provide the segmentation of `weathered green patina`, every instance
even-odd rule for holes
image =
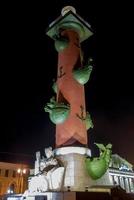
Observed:
[[[86,130],[90,130],[89,129],[94,127],[90,114],[87,112],[86,119],[84,121],[86,125]]]
[[[92,70],[92,66],[89,64],[81,68],[76,69],[73,71],[73,75],[75,80],[82,85],[86,84],[88,81],[90,77]]]
[[[52,88],[55,93],[57,93],[57,84],[54,79],[53,82]]]
[[[69,105],[65,105],[64,103],[58,103],[56,102],[54,97],[53,96],[50,100],[50,103],[46,103],[48,104],[44,107],[45,112],[49,112],[49,116],[51,121],[55,124],[60,124],[64,122],[67,118],[69,114],[70,110],[70,109]]]
[[[86,162],[86,168],[88,173],[91,178],[95,180],[101,178],[106,172],[109,166],[110,160],[111,160],[111,156],[112,150],[111,152],[112,145],[110,144],[109,143],[106,147],[102,144],[97,144],[95,143],[97,147],[98,147],[100,151],[100,155],[99,157],[91,158],[86,158],[85,164]]]
[[[80,42],[82,42],[93,35],[90,25],[86,22],[85,24],[85,21],[80,17],[78,16],[80,15],[75,14],[71,11],[69,11],[69,12],[65,14],[66,15],[59,17],[56,21],[55,19],[55,23],[50,24],[49,29],[48,29],[46,34],[53,39],[54,39],[55,33],[58,32],[56,31],[61,29],[66,30],[72,30],[78,33],[79,34]]]
[[[69,44],[69,40],[66,38],[61,37],[56,39],[54,44],[55,46],[56,51],[59,52],[60,52],[67,48]]]

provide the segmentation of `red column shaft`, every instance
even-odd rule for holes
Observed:
[[[67,102],[70,106],[70,112],[69,116],[65,122],[56,126],[56,145],[57,147],[61,146],[65,146],[72,145],[76,143],[79,143],[83,145],[87,145],[87,134],[86,127],[84,121],[79,118],[78,115],[81,117],[86,115],[84,86],[80,85],[74,78],[72,73],[74,68],[76,69],[82,67],[80,55],[81,51],[80,47],[79,38],[78,34],[76,32],[69,30],[67,30],[62,33],[69,38],[69,46],[63,51],[59,53],[58,58],[58,70],[57,83],[58,87],[57,100],[59,102]],[[61,75],[60,77],[61,73],[62,71],[62,77]]]

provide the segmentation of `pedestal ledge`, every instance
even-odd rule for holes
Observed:
[[[64,147],[58,148],[54,150],[54,154],[57,156],[60,156],[70,154],[79,154],[87,156],[91,156],[91,150],[87,148],[83,147],[75,147],[71,146],[73,147],[69,146],[71,147]]]

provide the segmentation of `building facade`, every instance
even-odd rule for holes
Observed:
[[[21,164],[17,164],[2,162],[0,162],[0,195],[8,194],[19,193],[23,193],[27,188],[27,178],[29,173],[29,169],[27,165]]]
[[[111,156],[113,157],[112,158],[109,169],[108,172],[109,170],[109,175],[110,181],[112,184],[113,185],[119,185],[122,189],[126,190],[127,193],[134,193],[134,176],[133,165],[132,165],[127,161],[119,156],[120,155],[115,154]]]

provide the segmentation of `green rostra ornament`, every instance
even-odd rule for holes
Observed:
[[[50,100],[50,103],[47,103],[47,104],[44,109],[46,111],[44,112],[49,112],[49,116],[51,121],[55,124],[59,124],[63,123],[66,120],[69,115],[70,109],[69,105],[65,105],[64,103],[58,103],[54,100],[53,96]]]
[[[86,162],[86,168],[88,173],[91,178],[95,180],[101,178],[106,172],[109,166],[110,161],[111,157],[111,154],[112,150],[111,152],[112,145],[110,144],[109,143],[106,147],[102,144],[97,144],[95,145],[99,148],[100,152],[100,157],[90,158],[86,158],[85,164]]]
[[[82,85],[86,84],[88,81],[90,77],[90,75],[92,71],[92,67],[89,63],[89,65],[87,65],[81,68],[73,70],[73,76],[76,81]]]
[[[69,40],[67,38],[61,37],[57,37],[55,40],[55,45],[54,43],[56,51],[59,52],[60,52],[67,48],[69,44]]]
[[[52,88],[55,93],[57,93],[57,84],[54,79],[53,82]]]
[[[94,127],[90,114],[87,112],[86,118],[84,122],[85,122],[86,126],[86,130],[90,130],[89,129]]]

